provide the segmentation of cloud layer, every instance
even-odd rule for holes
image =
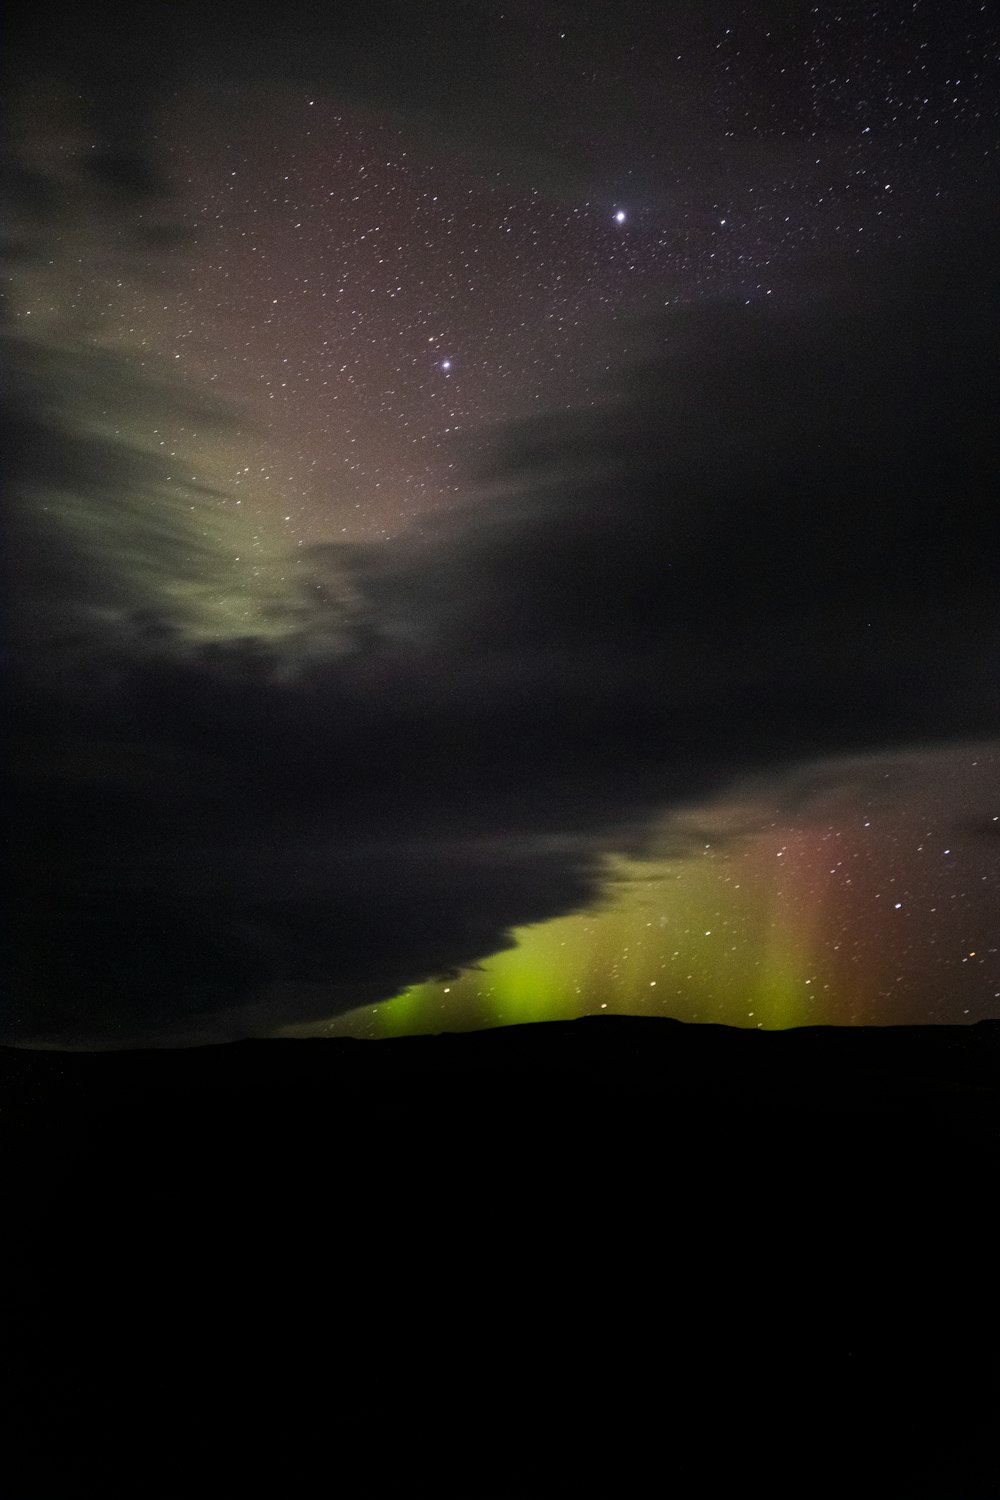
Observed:
[[[289,600],[285,643],[192,640],[169,583],[196,565],[156,500],[156,477],[120,443],[81,444],[71,422],[30,392],[9,462],[24,514],[45,530],[12,531],[7,567],[23,584],[11,607],[15,749],[13,987],[4,1040],[99,1045],[214,1039],[260,1031],[377,999],[502,947],[512,927],[575,909],[597,896],[607,852],[640,847],[651,818],[735,779],[838,753],[998,733],[995,482],[997,309],[988,247],[940,246],[876,269],[826,262],[785,306],[693,306],[648,335],[652,356],[600,412],[540,419],[506,435],[467,505],[380,546],[316,548],[305,597]],[[60,638],[50,616],[87,617],[102,594],[135,629]],[[81,551],[79,530],[41,506],[58,489],[106,518]],[[136,552],[121,552],[130,496],[136,507]],[[961,258],[962,296],[952,296],[945,267]]]

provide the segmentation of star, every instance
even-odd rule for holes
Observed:
[[[441,367],[444,371],[448,371],[451,369],[452,363],[450,359],[446,359],[441,362]]]
[[[620,224],[625,222],[626,218],[626,213],[622,210],[617,210],[614,216],[616,222]]]

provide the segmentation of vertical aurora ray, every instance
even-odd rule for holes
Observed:
[[[830,1019],[823,1001],[830,989],[817,973],[822,957],[820,942],[824,894],[813,879],[811,850],[800,840],[775,851],[774,866],[781,860],[780,874],[772,873],[769,881],[762,872],[758,878],[767,891],[770,910],[765,925],[762,958],[754,998],[754,1018],[759,1026],[773,1030],[811,1024],[824,1024]]]

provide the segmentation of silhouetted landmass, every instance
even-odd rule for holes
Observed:
[[[189,1051],[75,1054],[4,1050],[0,1073],[15,1210],[8,1276],[16,1496],[105,1494],[125,1446],[139,1444],[134,1493],[234,1493],[251,1479],[272,1493],[309,1494],[316,1483],[348,1493],[537,1496],[581,1493],[951,1495],[967,1500],[999,1494],[993,1427],[998,1398],[994,1204],[1000,1155],[1000,1026],[739,1031],[652,1019],[604,1017],[470,1034],[379,1041],[251,1042]],[[229,1472],[202,1471],[188,1448],[192,1423],[233,1459]],[[183,1453],[163,1435],[184,1430]]]

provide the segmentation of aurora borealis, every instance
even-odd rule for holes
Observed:
[[[738,4],[572,8],[480,3],[324,21],[296,7],[253,32],[185,5],[160,8],[107,52],[100,17],[16,34],[4,141],[9,198],[3,335],[8,361],[6,580],[18,912],[8,1041],[41,1046],[175,1045],[251,1036],[378,1036],[549,1019],[607,1010],[751,1027],[969,1022],[997,1014],[1000,873],[995,478],[998,36],[988,7],[862,4],[840,12]]]
[[[996,748],[970,746],[962,756],[898,757],[837,768],[866,788],[865,806],[847,817],[835,782],[812,793],[794,823],[763,819],[752,795],[709,806],[660,836],[674,856],[613,863],[603,900],[590,910],[520,931],[513,946],[471,970],[417,987],[394,1000],[316,1025],[290,1029],[289,1034],[376,1036],[570,1018],[594,1012],[665,1015],[688,1021],[770,1029],[807,1025],[906,1024],[917,1005],[922,1022],[967,1023],[994,1014],[1000,995],[1000,965],[995,931],[996,875],[982,859],[978,841],[1000,837],[1000,816],[978,811],[990,805],[996,778]],[[943,783],[961,791],[965,817],[958,830],[931,811],[930,788]]]

